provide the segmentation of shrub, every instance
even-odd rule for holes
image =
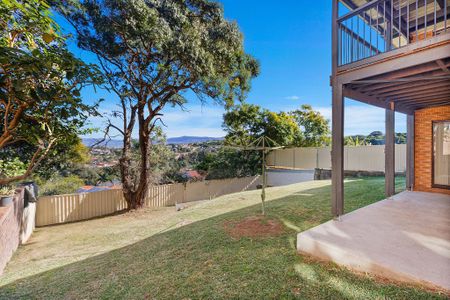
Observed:
[[[47,181],[41,186],[40,193],[42,195],[49,195],[66,194],[73,193],[82,186],[84,185],[84,181],[79,177],[74,175],[69,176],[65,177],[60,176],[54,177]]]

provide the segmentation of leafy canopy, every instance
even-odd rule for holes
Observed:
[[[223,9],[218,3],[206,0],[172,1],[144,0],[86,0],[84,1],[64,1],[60,8],[76,28],[79,36],[78,43],[81,48],[91,51],[97,55],[115,90],[123,97],[161,104],[169,103],[175,105],[181,105],[187,101],[179,92],[189,89],[202,99],[207,96],[230,105],[236,99],[243,100],[250,87],[250,79],[259,73],[258,63],[243,51],[242,35],[235,22],[226,21],[223,16]]]
[[[316,147],[325,146],[330,143],[330,131],[329,122],[320,112],[314,111],[310,105],[303,104],[298,110],[291,111],[289,115],[292,115],[299,126],[302,133],[300,144],[303,147]]]
[[[231,149],[226,147],[222,147],[216,152],[207,153],[201,162],[196,167],[196,169],[207,173],[206,180],[232,178],[236,178],[256,175],[260,173],[261,169],[261,154],[257,151],[242,151],[235,149]]]
[[[275,141],[278,145],[287,147],[292,146],[304,147],[323,146],[329,144],[329,129],[328,122],[319,112],[312,110],[311,106],[307,105],[303,105],[300,109],[290,112],[273,112],[256,105],[244,103],[233,107],[226,112],[223,117],[223,128],[227,133],[225,140],[227,144],[236,145],[249,145],[261,136],[265,136]]]
[[[80,91],[85,85],[99,83],[101,80],[94,68],[77,59],[68,51],[63,38],[59,35],[57,26],[50,17],[49,7],[43,0],[3,0],[0,9],[0,147],[0,152],[7,151],[29,150],[26,169],[23,173],[16,176],[0,178],[0,185],[27,178],[57,144],[69,146],[71,141],[76,141],[78,135],[85,124],[88,116],[96,114],[95,107],[84,104],[80,96]]]

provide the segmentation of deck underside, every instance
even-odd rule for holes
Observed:
[[[384,60],[378,57],[367,59],[367,61],[375,60],[369,63],[360,62],[361,65],[338,72],[337,80],[343,84],[343,96],[380,107],[390,109],[411,115],[415,110],[428,107],[450,104],[450,34],[445,34],[435,39],[436,43],[424,44],[422,48],[404,49],[399,49],[397,56],[390,53]],[[414,47],[418,45],[409,45]]]
[[[443,288],[450,291],[450,196],[441,194],[417,192],[403,192],[390,198],[360,209],[342,216],[340,221],[330,221],[304,232],[298,234],[297,247],[299,252],[306,253],[319,258],[333,261],[337,263],[358,271],[367,272],[402,281],[415,282]]]

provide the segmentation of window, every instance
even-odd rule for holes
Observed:
[[[450,189],[450,120],[448,121],[433,121],[433,170],[432,185],[433,187],[444,188]]]

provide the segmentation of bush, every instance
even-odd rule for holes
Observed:
[[[41,184],[40,193],[42,195],[47,195],[68,194],[73,193],[82,186],[84,185],[84,180],[74,175],[69,176],[65,177],[60,176],[54,177],[47,181],[42,185]]]
[[[217,153],[207,153],[203,161],[196,166],[196,170],[207,172],[206,180],[231,178],[251,176],[257,175],[260,172],[262,163],[261,152],[255,151],[242,151],[234,149],[222,148]]]

